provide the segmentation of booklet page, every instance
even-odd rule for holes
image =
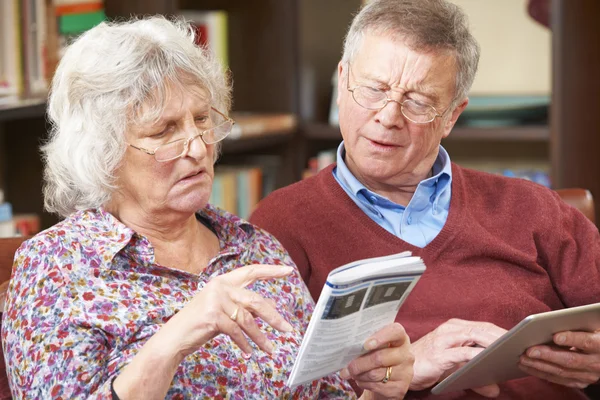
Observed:
[[[334,285],[328,280],[324,287],[310,322],[288,381],[290,387],[309,382],[338,371],[346,366],[354,359],[365,352],[363,345],[367,338],[395,320],[398,309],[426,268],[419,257],[408,257],[412,262],[406,262],[406,254],[402,254],[394,275],[390,276],[387,264],[385,277],[374,276],[367,270],[363,272],[361,279],[355,279],[352,283],[341,285]],[[388,257],[383,257],[386,263],[390,262]],[[359,263],[353,268],[361,268]],[[373,263],[371,258],[366,264]]]

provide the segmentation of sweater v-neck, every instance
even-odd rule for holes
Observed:
[[[332,199],[330,203],[342,203],[344,207],[352,216],[358,220],[360,225],[369,229],[375,237],[382,239],[380,240],[399,242],[405,250],[410,250],[413,254],[428,253],[435,258],[448,242],[460,228],[461,219],[458,217],[461,215],[464,204],[463,197],[465,192],[459,187],[462,180],[459,168],[453,163],[452,168],[453,179],[452,184],[452,195],[447,219],[442,229],[439,233],[432,241],[422,248],[413,245],[399,237],[394,235],[378,224],[362,211],[334,178],[333,173],[336,164],[331,164],[320,172],[317,177],[319,189],[323,192],[324,196],[328,196]]]

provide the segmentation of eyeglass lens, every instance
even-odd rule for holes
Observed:
[[[207,144],[214,144],[224,139],[231,131],[233,125],[232,121],[227,119],[214,110],[210,112],[210,118],[205,129],[203,130],[201,135],[195,136],[191,138],[177,140],[163,145],[156,149],[155,154],[156,161],[168,161],[179,157],[184,154],[190,144],[190,142],[200,136],[203,141]],[[199,126],[199,130],[205,127]]]

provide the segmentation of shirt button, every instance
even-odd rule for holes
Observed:
[[[377,198],[374,196],[370,196],[370,199],[371,203],[377,203]]]
[[[409,216],[407,220],[407,222],[409,225],[412,224],[412,216]]]

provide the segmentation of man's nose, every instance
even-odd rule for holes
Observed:
[[[402,105],[400,101],[394,99],[388,98],[388,100],[384,107],[376,114],[376,118],[381,124],[387,128],[391,128],[396,127],[400,128],[404,126],[405,122],[405,118],[402,112]]]

